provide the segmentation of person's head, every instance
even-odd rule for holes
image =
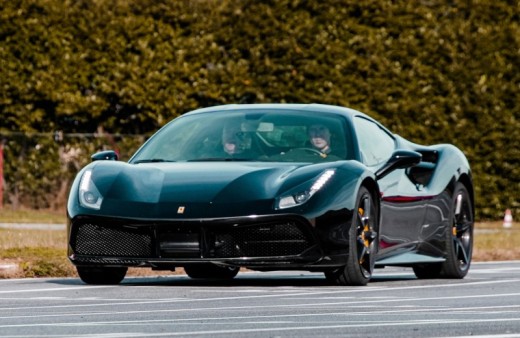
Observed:
[[[312,146],[324,153],[328,153],[330,150],[330,137],[331,135],[329,129],[325,126],[321,124],[314,124],[309,127],[308,132],[310,140]]]
[[[222,142],[224,151],[230,155],[239,154],[243,152],[248,146],[248,137],[245,132],[242,131],[240,125],[237,126],[225,127],[223,131],[222,138]]]

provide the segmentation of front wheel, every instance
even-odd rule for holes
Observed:
[[[102,285],[115,285],[120,283],[124,278],[127,272],[127,267],[81,267],[77,266],[77,271],[80,278],[83,282],[87,284]]]
[[[377,207],[370,192],[365,187],[361,187],[358,193],[357,201],[351,226],[349,233],[349,247],[347,263],[345,266],[336,270],[325,272],[326,279],[339,285],[358,286],[362,286],[368,283],[372,275],[375,263],[375,258],[378,248],[378,232],[379,224]]]

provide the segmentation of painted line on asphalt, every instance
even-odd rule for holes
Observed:
[[[372,315],[393,315],[400,316],[404,313],[424,316],[426,312],[434,315],[440,312],[443,314],[466,314],[463,312],[468,312],[472,314],[512,314],[516,314],[520,312],[520,305],[501,305],[497,306],[488,306],[472,307],[452,308],[431,306],[418,308],[404,309],[398,305],[399,309],[392,309],[373,311],[364,311],[352,312],[352,311],[319,313],[313,312],[309,313],[291,314],[261,315],[239,316],[213,317],[201,317],[176,319],[172,318],[164,319],[154,319],[146,320],[147,323],[178,322],[176,323],[189,322],[195,322],[216,320],[221,322],[232,320],[246,320],[276,318],[274,319],[287,318],[314,317],[325,316],[345,316],[350,317]],[[136,323],[136,320],[112,320],[114,321],[88,322],[90,325],[99,324],[119,324]],[[147,313],[150,311],[138,311],[134,312],[117,312],[95,313],[92,315],[101,315],[134,314]],[[53,315],[44,315],[40,317],[67,317],[67,314],[55,314]],[[18,316],[13,318],[41,318],[37,315],[31,315],[29,316]],[[83,316],[86,314],[69,314],[72,316]],[[163,312],[171,312],[167,310],[159,310],[158,313]],[[12,317],[0,318],[3,319],[8,319]],[[176,312],[182,311],[178,309]],[[0,324],[0,328],[4,326]],[[140,320],[137,324],[141,323]]]
[[[295,326],[268,328],[253,328],[237,329],[188,331],[179,332],[176,326],[177,332],[155,333],[148,332],[144,333],[125,333],[125,337],[154,337],[177,336],[209,335],[222,334],[251,333],[289,331],[309,331],[339,329],[375,327],[397,327],[401,326],[434,325],[438,324],[445,325],[498,323],[503,322],[519,322],[520,318],[499,318],[495,319],[463,319],[459,320],[451,319],[418,320],[400,321],[396,322],[392,321],[360,322],[351,324],[333,325]],[[148,321],[140,319],[138,323],[134,321],[127,323],[96,322],[88,323],[83,322],[71,323],[48,323],[20,324],[0,325],[0,328],[22,328],[45,327],[84,327],[104,325],[112,325],[141,326]],[[201,325],[201,323],[195,323],[192,325]],[[103,333],[100,337],[106,337]],[[165,322],[166,325],[172,322]],[[240,322],[235,325],[241,325]],[[30,337],[39,337],[32,335]],[[111,336],[110,332],[107,336]],[[227,322],[226,325],[231,325]]]
[[[506,273],[511,274],[516,274],[520,272],[520,267],[518,268],[508,267],[504,266],[506,267],[495,268],[481,269],[472,270],[471,272],[472,276],[474,274],[498,274],[506,272]]]
[[[59,305],[40,307],[12,307],[10,308],[0,307],[0,310],[10,310],[34,308],[60,308],[83,307],[133,305],[156,304],[192,302],[225,301],[229,300],[233,301],[242,300],[268,298],[275,298],[294,297],[318,295],[354,293],[359,294],[364,292],[389,291],[432,288],[443,287],[452,287],[482,285],[509,283],[519,283],[520,279],[509,279],[507,280],[480,281],[474,282],[450,284],[409,286],[389,287],[384,286],[380,287],[357,287],[346,289],[341,289],[326,291],[321,291],[299,292],[283,294],[254,295],[231,297],[197,298],[173,299],[166,299],[134,302],[135,301],[112,304],[103,303],[89,304]],[[40,289],[0,291],[0,294],[19,293],[27,292],[60,291],[97,288],[116,288],[119,286],[76,286],[78,287],[62,288]],[[157,288],[153,286],[151,288]]]
[[[503,294],[483,295],[472,295],[464,296],[460,295],[447,297],[432,297],[410,298],[397,299],[375,300],[364,300],[363,305],[359,305],[359,301],[338,302],[316,303],[277,304],[253,306],[249,305],[245,306],[228,306],[169,309],[162,310],[156,309],[152,311],[155,313],[170,313],[183,312],[212,311],[224,311],[253,309],[288,308],[304,308],[306,307],[314,309],[325,306],[347,306],[352,309],[353,307],[359,307],[366,308],[370,306],[365,304],[384,304],[400,302],[402,303],[427,301],[431,300],[470,299],[476,298],[480,299],[487,298],[509,298],[513,296],[520,297],[520,293],[507,293]],[[40,312],[34,315],[22,315],[0,316],[0,319],[10,319],[21,318],[25,319],[32,318],[57,317],[69,317],[80,316],[85,317],[89,316],[110,315],[124,315],[149,313],[149,310],[134,310],[132,311],[109,311],[70,313],[63,313],[43,314]],[[14,310],[49,309],[63,308],[66,309],[79,307],[72,305],[64,306],[49,306],[6,308],[1,308],[0,310]],[[88,307],[104,305],[108,305],[112,306],[129,305],[122,303],[115,304],[87,304]],[[159,302],[140,302],[134,304],[141,305],[151,303],[161,303]],[[375,313],[372,310],[364,313],[365,314]],[[396,310],[389,310],[390,313]]]
[[[57,292],[82,289],[108,288],[113,288],[118,286],[104,285],[93,286],[77,285],[79,286],[71,287],[47,288],[45,289],[34,289],[12,290],[6,290],[0,291],[0,294],[27,293],[35,293],[44,292]],[[0,310],[2,309],[1,307]]]
[[[382,291],[386,292],[399,290],[422,289],[428,288],[470,286],[509,283],[519,283],[520,279],[507,279],[509,280],[489,281],[482,281],[463,283],[452,284],[430,285],[392,287],[369,287],[342,289],[327,291],[303,292],[299,292],[283,294],[254,295],[231,297],[197,298],[175,299],[169,299],[153,300],[141,302],[123,302],[115,304],[100,303],[90,304],[84,304],[62,305],[22,307],[0,307],[0,310],[35,309],[54,308],[78,308],[108,306],[135,305],[156,304],[193,302],[230,301],[255,299],[270,298],[282,298],[318,295],[354,293],[358,294],[366,292],[373,292]],[[0,294],[18,293],[25,292],[33,292],[74,290],[86,288],[114,288],[119,286],[77,286],[79,287],[67,288],[37,289],[31,290],[22,290],[0,291]]]

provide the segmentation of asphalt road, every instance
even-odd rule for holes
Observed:
[[[410,269],[397,268],[377,270],[373,281],[367,287],[339,287],[327,285],[323,275],[297,272],[285,273],[241,273],[229,284],[194,281],[182,275],[176,275],[150,278],[127,278],[120,286],[91,286],[82,284],[79,279],[34,279],[0,280],[0,337],[159,337],[180,336],[219,337],[418,337],[471,336],[520,337],[520,261],[510,262],[474,263],[468,276],[463,280],[417,280]]]

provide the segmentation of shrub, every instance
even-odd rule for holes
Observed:
[[[0,56],[2,73],[0,77],[0,132],[6,140],[6,177],[9,199],[33,207],[53,207],[53,196],[63,194],[62,177],[71,177],[77,166],[86,163],[88,151],[111,144],[103,139],[66,137],[64,142],[56,144],[51,136],[56,130],[65,133],[96,133],[100,128],[112,134],[148,135],[172,118],[198,107],[237,102],[317,102],[349,106],[366,112],[383,121],[394,131],[418,143],[453,143],[465,151],[472,165],[476,190],[478,218],[498,218],[507,207],[513,209],[515,219],[520,217],[520,152],[518,143],[520,96],[520,17],[518,4],[503,0],[402,2],[373,0],[364,1],[344,0],[309,1],[203,0],[164,1],[148,0],[78,0],[19,0],[4,3],[0,11]],[[61,151],[81,148],[81,157],[70,167],[58,158]],[[11,131],[49,136],[22,140]],[[129,136],[128,154],[135,148],[136,138]]]

